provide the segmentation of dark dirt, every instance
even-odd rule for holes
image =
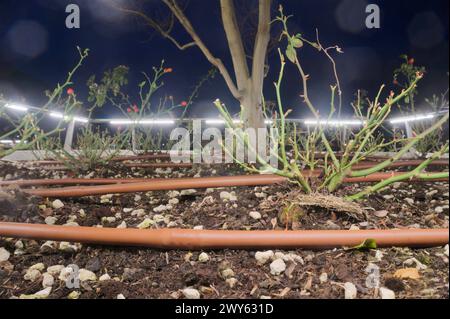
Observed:
[[[205,252],[209,255],[209,261],[202,263],[197,260],[201,251],[163,251],[143,248],[84,245],[77,252],[65,252],[52,245],[43,248],[44,241],[0,239],[0,246],[11,253],[9,260],[0,264],[0,298],[13,298],[25,294],[33,294],[43,289],[41,276],[33,282],[23,279],[27,269],[40,262],[46,266],[74,264],[95,273],[97,278],[108,273],[110,280],[85,282],[77,289],[70,289],[56,276],[49,298],[66,298],[74,290],[80,293],[78,298],[116,298],[120,294],[127,298],[183,298],[182,290],[188,286],[200,290],[202,298],[344,298],[343,282],[351,282],[358,288],[358,298],[379,298],[377,289],[366,287],[367,267],[371,262],[380,268],[380,285],[395,291],[397,298],[448,298],[448,248],[440,247],[425,249],[391,248],[363,252],[341,249],[319,251],[297,250],[290,252],[302,258],[295,261],[287,261],[285,273],[276,277],[270,273],[270,261],[264,265],[258,265],[253,251],[222,250]],[[282,213],[282,200],[290,191],[289,185],[198,190],[187,195],[170,192],[153,192],[106,197],[90,197],[75,199],[64,199],[64,208],[54,210],[49,199],[23,197],[0,208],[0,221],[43,223],[46,217],[55,217],[57,226],[73,221],[82,226],[116,227],[125,222],[128,228],[137,227],[144,219],[157,217],[159,221],[153,227],[193,228],[201,226],[205,229],[244,229],[248,230],[277,229],[348,229],[357,227],[361,229],[384,229],[397,227],[448,228],[449,218],[448,183],[402,183],[362,201],[363,214],[359,216],[317,208],[305,210],[296,220],[287,222]],[[197,167],[179,170],[124,169],[119,172],[106,170],[92,173],[90,177],[179,177],[242,174],[239,168],[216,165],[212,167]],[[0,163],[0,175],[3,179],[64,177],[68,173],[40,168],[31,170],[26,167]],[[398,279],[393,276],[398,269],[419,267],[420,279]],[[237,281],[234,287],[222,277],[221,270],[231,268]],[[179,200],[171,209],[155,213],[152,209],[167,204],[173,197]],[[223,191],[236,193],[237,201],[223,201],[219,195]],[[341,189],[338,195],[352,193],[365,185],[351,185]],[[255,220],[249,216],[250,211],[258,211],[263,218]],[[18,190],[5,189],[7,193],[22,196]],[[142,215],[134,215],[131,210],[143,209]],[[326,272],[328,279],[322,283],[320,278]],[[278,251],[288,255],[287,251]]]

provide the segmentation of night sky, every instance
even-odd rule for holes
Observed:
[[[0,93],[13,100],[23,100],[35,106],[44,101],[43,91],[54,87],[58,81],[62,81],[77,59],[76,45],[91,49],[90,55],[83,67],[76,75],[74,89],[82,95],[86,92],[86,81],[90,74],[101,75],[105,70],[121,64],[130,66],[130,82],[126,91],[133,97],[137,91],[136,85],[141,79],[141,71],[151,72],[151,68],[165,58],[166,65],[175,69],[165,80],[165,85],[160,93],[174,96],[177,102],[187,99],[196,83],[205,76],[211,66],[196,47],[181,52],[171,43],[154,34],[135,19],[119,14],[100,0],[32,0],[26,1],[0,0]],[[283,4],[286,14],[295,15],[290,21],[291,32],[300,32],[306,37],[314,39],[316,27],[319,31],[323,45],[339,45],[345,53],[337,57],[338,68],[343,86],[346,113],[350,111],[349,105],[357,89],[367,89],[372,98],[383,82],[392,88],[392,73],[401,61],[399,56],[404,53],[414,57],[417,64],[426,66],[428,73],[425,80],[420,84],[419,106],[426,96],[445,91],[448,86],[448,60],[449,0],[412,1],[408,0],[371,1],[357,0],[282,0],[274,2],[274,14],[279,3]],[[215,55],[223,60],[232,72],[230,58],[221,21],[218,0],[191,0],[186,12],[200,35]],[[330,94],[329,87],[332,82],[332,70],[326,58],[309,48],[300,52],[306,71],[311,75],[311,98],[325,113],[328,107]],[[197,99],[190,111],[191,116],[207,117],[218,114],[211,102],[219,97],[237,112],[236,103],[229,93],[221,76],[217,77],[203,86]],[[305,117],[309,115],[299,96],[301,88],[297,74],[291,65],[287,71],[283,89],[285,105],[294,109],[293,117]],[[369,29],[362,27],[365,19],[364,7],[368,2],[380,4],[381,10],[381,29]],[[65,29],[65,6],[70,3],[79,4],[81,11],[81,29]],[[279,64],[277,53],[273,51],[270,56],[270,71],[266,80],[265,95],[268,100],[273,98],[273,81],[278,76]],[[94,117],[112,117],[117,111],[107,106],[96,113]],[[164,6],[157,0],[152,0],[150,6],[156,12],[163,12]],[[177,38],[189,40],[182,29],[177,27],[174,34]],[[19,53],[14,48],[23,46],[31,48],[24,54]],[[253,1],[235,0],[237,8],[240,3]]]

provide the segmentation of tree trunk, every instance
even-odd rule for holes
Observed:
[[[244,126],[247,128],[251,127],[256,129],[259,128],[266,128],[265,121],[262,106],[262,88],[253,88],[251,79],[248,80],[249,83],[248,88],[243,92],[243,96],[241,100],[240,99],[242,116],[244,121]]]

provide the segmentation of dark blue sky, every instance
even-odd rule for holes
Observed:
[[[160,93],[174,96],[177,101],[185,100],[198,80],[208,72],[210,66],[198,49],[194,48],[181,52],[169,42],[152,34],[135,20],[118,15],[113,9],[104,6],[101,0],[32,0],[26,1],[0,0],[0,92],[12,99],[26,98],[29,103],[36,104],[43,100],[43,90],[50,88],[63,79],[66,73],[77,59],[75,46],[90,48],[91,52],[87,61],[75,78],[74,88],[83,94],[87,78],[92,74],[100,75],[103,71],[120,64],[128,65],[131,69],[129,91],[132,96],[136,91],[141,71],[151,72],[151,68],[165,58],[167,66],[173,67],[174,71],[165,81],[165,86]],[[372,97],[383,82],[391,86],[393,69],[400,63],[399,56],[404,53],[413,56],[418,64],[425,65],[429,71],[427,77],[421,84],[421,101],[426,96],[444,91],[448,86],[448,60],[449,0],[410,1],[402,0],[367,1],[380,5],[382,12],[381,30],[371,30],[359,27],[364,23],[365,15],[363,11],[366,0],[279,0],[274,4],[283,3],[286,14],[294,14],[290,25],[292,30],[314,39],[315,28],[319,28],[322,44],[327,45],[339,44],[346,53],[337,57],[338,68],[344,88],[344,100],[348,105],[357,89],[367,89]],[[186,14],[190,18],[200,35],[216,56],[231,64],[221,23],[218,1],[191,0]],[[312,78],[310,82],[312,99],[326,111],[329,104],[329,86],[332,82],[331,69],[327,60],[312,49],[306,49],[301,52],[305,67]],[[192,116],[209,116],[217,113],[211,102],[218,97],[234,108],[236,103],[231,97],[220,75],[202,87],[197,103],[191,109]],[[301,91],[299,80],[293,68],[288,68],[286,79],[283,86],[286,106],[294,107],[296,116],[308,116],[298,96]],[[81,30],[65,29],[65,6],[70,3],[79,4],[81,11]],[[277,55],[270,55],[270,72],[266,81],[265,94],[269,99],[273,97],[273,81],[277,76],[279,65]],[[19,54],[14,46],[30,46],[31,53]],[[181,28],[175,28],[175,35],[182,39],[188,39]],[[107,108],[98,112],[97,117],[109,116],[112,110]],[[159,0],[153,0],[152,10],[159,13]],[[24,25],[33,30],[30,35],[21,33]],[[236,0],[237,7],[245,0]]]

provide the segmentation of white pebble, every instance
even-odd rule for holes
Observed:
[[[262,265],[266,263],[268,261],[274,256],[274,252],[271,250],[263,252],[256,252],[255,255],[255,259],[256,259],[258,264]]]
[[[200,299],[201,296],[199,291],[197,289],[191,288],[184,288],[182,292],[185,298],[188,299]]]
[[[274,275],[279,275],[285,271],[286,269],[286,265],[283,259],[275,259],[270,265],[271,274]]]
[[[208,262],[210,259],[209,255],[207,253],[203,252],[199,255],[198,260],[199,262],[204,263]]]
[[[351,282],[347,282],[344,284],[345,294],[345,299],[355,299],[357,296],[357,290],[356,286],[352,283]]]
[[[47,273],[44,273],[42,282],[43,288],[52,287],[54,284],[54,278],[51,274]]]
[[[262,217],[260,213],[256,211],[253,211],[249,213],[249,215],[252,219],[257,220],[261,219]]]
[[[389,289],[382,287],[379,290],[380,295],[381,299],[396,299],[395,292]]]
[[[57,199],[52,202],[52,207],[55,209],[59,209],[63,207],[64,207],[64,203],[61,200]]]
[[[0,262],[8,261],[9,257],[10,259],[10,254],[5,248],[1,247],[0,248]]]

